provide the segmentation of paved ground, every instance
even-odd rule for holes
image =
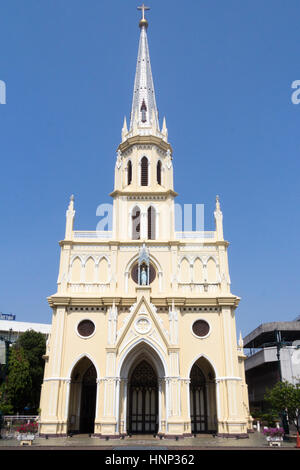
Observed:
[[[269,447],[265,437],[260,433],[255,432],[250,434],[248,439],[222,438],[209,435],[201,435],[195,438],[188,438],[176,440],[174,439],[164,439],[154,438],[151,436],[139,436],[127,437],[124,439],[114,439],[106,440],[97,438],[93,438],[86,435],[77,435],[72,437],[62,438],[36,438],[31,446],[37,448],[50,450],[50,448],[56,449],[61,448],[76,449],[125,450],[151,450],[155,449],[159,450],[202,449],[221,448],[240,449],[261,449]],[[20,447],[20,442],[16,439],[0,439],[0,450],[16,447]],[[290,450],[295,449],[296,443],[295,439],[282,441],[282,449]]]

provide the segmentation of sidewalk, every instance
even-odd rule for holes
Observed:
[[[211,435],[198,435],[197,437],[180,439],[176,441],[175,439],[164,439],[154,438],[151,436],[139,436],[127,437],[124,439],[112,439],[108,440],[90,437],[87,435],[74,435],[73,437],[57,438],[50,438],[46,439],[37,437],[33,442],[32,447],[36,447],[48,449],[61,447],[68,448],[85,449],[89,448],[106,450],[110,449],[119,450],[131,450],[138,449],[143,450],[162,449],[160,450],[173,449],[182,450],[186,449],[225,448],[249,449],[259,449],[268,448],[269,446],[264,436],[260,433],[255,432],[249,434],[249,438],[243,439],[214,437]],[[20,442],[16,439],[0,439],[0,450],[6,448],[20,447]],[[287,448],[291,449],[296,447],[296,443],[294,439],[282,442],[281,448]]]

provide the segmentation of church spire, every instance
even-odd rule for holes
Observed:
[[[151,129],[155,132],[159,130],[158,113],[156,103],[153,79],[152,75],[147,35],[148,22],[145,16],[145,11],[150,9],[143,4],[143,5],[137,9],[142,10],[142,17],[139,23],[140,31],[140,37],[137,61],[133,95],[130,125],[130,131],[140,129]]]

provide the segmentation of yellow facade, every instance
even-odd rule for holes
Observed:
[[[76,231],[73,226],[75,213],[73,196],[67,209],[65,239],[60,242],[61,250],[57,293],[48,298],[53,311],[52,326],[45,357],[46,364],[41,396],[41,435],[64,435],[77,432],[85,432],[101,437],[141,433],[167,436],[188,436],[202,432],[215,432],[222,436],[246,436],[252,426],[248,406],[248,395],[245,380],[242,344],[237,345],[235,311],[240,299],[231,293],[227,254],[228,242],[224,240],[222,214],[218,197],[216,202],[214,231],[180,232],[175,231],[175,192],[173,186],[173,150],[168,141],[166,122],[159,128],[146,34],[147,20],[140,23],[141,32],[134,97],[129,131],[125,120],[122,132],[122,141],[117,150],[115,169],[115,185],[113,193],[112,231]],[[149,88],[140,92],[143,79]]]

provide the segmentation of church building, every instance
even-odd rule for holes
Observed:
[[[218,197],[216,198],[214,231],[176,231],[174,211],[176,193],[173,186],[173,150],[169,141],[165,118],[160,127],[151,67],[147,36],[148,23],[143,4],[140,24],[140,36],[130,122],[125,120],[116,154],[114,186],[111,194],[113,202],[112,230],[74,231],[74,199],[72,195],[66,214],[65,238],[60,243],[61,251],[57,292],[47,299],[53,311],[51,331],[45,356],[45,371],[41,394],[40,435],[65,436],[71,433],[86,433],[103,438],[140,434],[151,434],[166,438],[191,436],[200,433],[213,433],[226,437],[247,437],[253,425],[249,412],[247,385],[245,381],[243,344],[241,338],[237,343],[235,311],[240,299],[231,292],[227,250],[229,244],[223,237],[223,218]]]

